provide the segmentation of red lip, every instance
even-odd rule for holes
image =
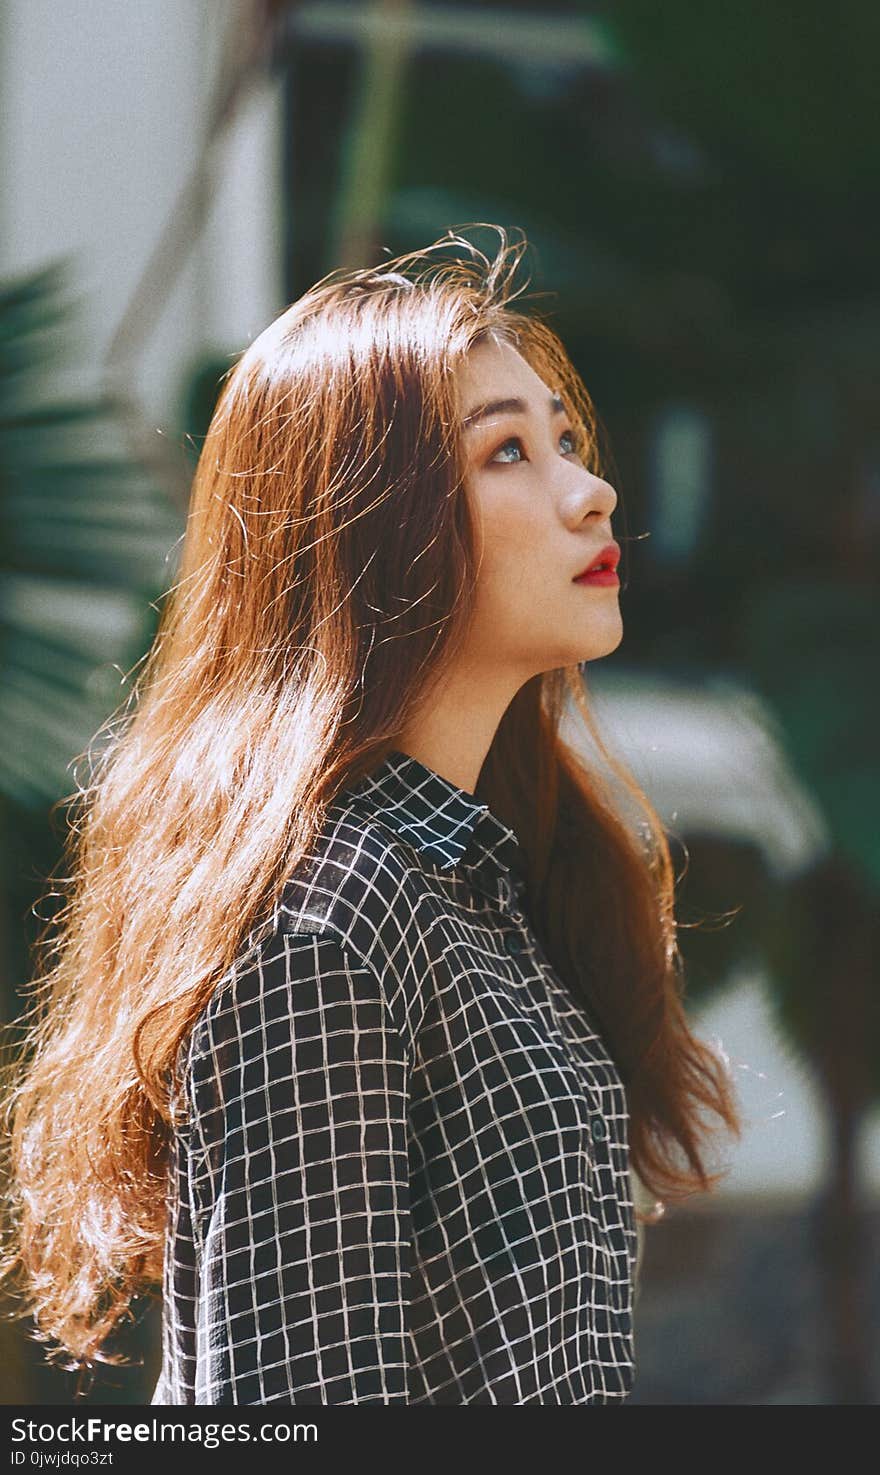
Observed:
[[[588,576],[605,575],[614,575],[614,580],[608,579],[608,583],[616,581],[616,572],[621,552],[619,545],[613,541],[606,546],[580,574],[575,576],[576,581],[584,579]]]

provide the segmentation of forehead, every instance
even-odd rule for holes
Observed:
[[[482,341],[471,349],[459,367],[456,376],[464,415],[477,402],[491,398],[521,397],[535,400],[543,404],[551,389],[510,343],[493,337]]]

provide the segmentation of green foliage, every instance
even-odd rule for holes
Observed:
[[[38,813],[74,788],[71,764],[126,695],[125,683],[152,640],[158,612],[152,602],[173,580],[172,555],[183,521],[153,477],[126,448],[121,408],[101,396],[60,401],[48,387],[69,347],[70,306],[64,299],[64,271],[56,265],[0,286],[0,722],[5,736],[0,756],[0,792],[6,800]]]

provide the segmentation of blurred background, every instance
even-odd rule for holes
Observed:
[[[44,876],[56,865],[63,827],[56,800],[72,791],[93,734],[122,699],[154,635],[162,597],[174,579],[192,472],[223,372],[272,318],[332,266],[372,263],[479,220],[527,232],[532,290],[572,352],[605,427],[625,549],[624,644],[588,670],[586,686],[605,730],[661,811],[674,845],[690,1012],[700,1034],[721,1044],[735,1074],[745,1121],[742,1141],[719,1158],[724,1184],[648,1227],[636,1318],[637,1379],[631,1402],[654,1404],[876,1403],[880,1379],[880,1035],[877,988],[880,797],[878,670],[880,499],[879,275],[875,201],[880,149],[874,79],[880,9],[866,0],[742,0],[735,6],[632,0],[568,4],[201,0],[7,1],[0,18],[0,216],[0,964],[4,1023],[16,1020]],[[131,1333],[132,1367],[102,1370],[89,1387],[49,1366],[22,1324],[0,1329],[3,1403],[148,1403],[159,1368],[159,1305],[151,1304]]]

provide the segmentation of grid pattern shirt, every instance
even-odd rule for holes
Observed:
[[[318,841],[286,885],[276,914],[251,934],[184,1044],[183,1099],[187,1115],[174,1135],[170,1164],[160,1375],[152,1404],[590,1404],[623,1401],[634,1381],[632,1313],[637,1251],[625,1089],[603,1041],[547,959],[524,911],[524,858],[516,835],[477,798],[397,749],[372,773],[334,798]]]

